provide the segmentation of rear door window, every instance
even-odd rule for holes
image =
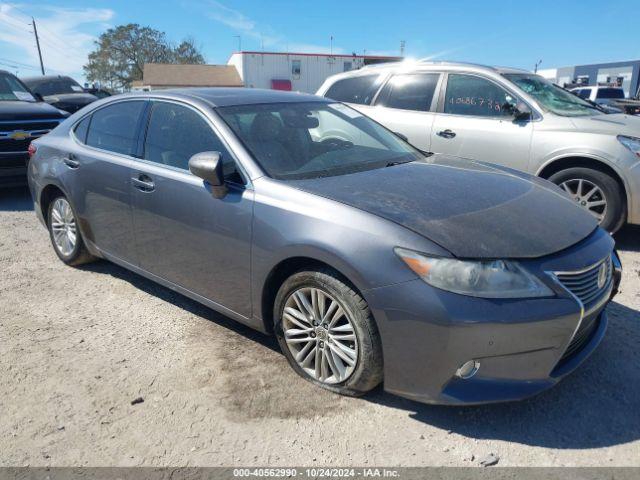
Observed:
[[[419,111],[430,111],[431,105],[440,74],[436,73],[423,73],[421,74],[404,74],[394,75],[387,83],[381,92],[376,103],[391,108]]]
[[[331,99],[341,102],[368,105],[370,104],[381,83],[381,77],[378,73],[371,75],[363,75],[351,77],[336,81],[327,91],[324,96]]]
[[[86,141],[87,145],[104,150],[127,155],[133,155],[136,151],[138,124],[145,105],[145,101],[127,101],[116,103],[97,110],[93,113]]]
[[[90,114],[77,124],[73,130],[76,137],[81,143],[86,143],[86,139],[91,118]]]

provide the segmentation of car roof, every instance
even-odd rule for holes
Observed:
[[[527,70],[508,67],[502,67],[485,65],[466,62],[436,61],[422,60],[412,60],[408,59],[401,62],[394,62],[384,63],[367,66],[357,71],[368,71],[382,69],[395,69],[400,68],[415,69],[419,69],[422,67],[441,67],[445,68],[450,67],[475,69],[489,71],[496,73],[524,73],[531,74]]]
[[[27,83],[36,83],[53,80],[62,79],[70,79],[71,77],[64,75],[43,75],[39,76],[21,77],[21,80]]]
[[[208,87],[204,88],[182,88],[176,89],[158,90],[147,92],[136,93],[136,96],[147,96],[171,98],[194,99],[199,99],[214,107],[236,106],[243,105],[272,103],[329,102],[326,98],[304,93],[280,91],[276,90],[258,89],[239,87],[231,88],[217,87]]]

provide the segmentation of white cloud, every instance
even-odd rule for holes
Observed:
[[[82,66],[86,63],[88,54],[93,48],[96,37],[87,31],[103,29],[114,16],[114,12],[109,9],[85,8],[63,8],[59,7],[12,4],[0,4],[0,49],[4,63],[11,63],[7,60],[14,60],[20,68],[20,75],[39,75],[39,61],[31,24],[31,19],[26,11],[37,12],[36,21],[46,73],[67,74],[73,76],[80,81],[83,77]]]
[[[204,9],[206,16],[211,19],[227,26],[234,30],[244,38],[248,37],[259,42],[259,45],[269,48],[273,50],[306,53],[331,53],[331,47],[328,37],[326,45],[318,45],[314,44],[290,42],[283,36],[274,32],[269,26],[260,25],[255,21],[239,11],[226,6],[216,0],[209,0],[199,4],[199,8]],[[333,53],[344,53],[344,49],[338,46],[333,46]]]

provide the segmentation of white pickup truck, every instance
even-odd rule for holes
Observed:
[[[621,87],[607,86],[602,86],[587,86],[572,88],[570,91],[582,98],[599,104],[620,109],[624,113],[635,115],[640,114],[640,100],[636,99],[626,99],[624,91]]]

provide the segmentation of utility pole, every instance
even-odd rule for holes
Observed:
[[[334,37],[332,36],[330,36],[330,55],[333,56],[333,41]]]
[[[534,69],[534,73],[537,73],[539,65],[543,62],[542,61],[541,59],[535,63]]]
[[[42,56],[40,44],[38,35],[37,30],[35,19],[32,16],[32,24],[34,31],[35,38],[38,52],[41,69],[42,75],[45,75],[45,70],[44,68]]]
[[[406,42],[403,40],[401,40],[400,43],[400,57],[404,57]]]

